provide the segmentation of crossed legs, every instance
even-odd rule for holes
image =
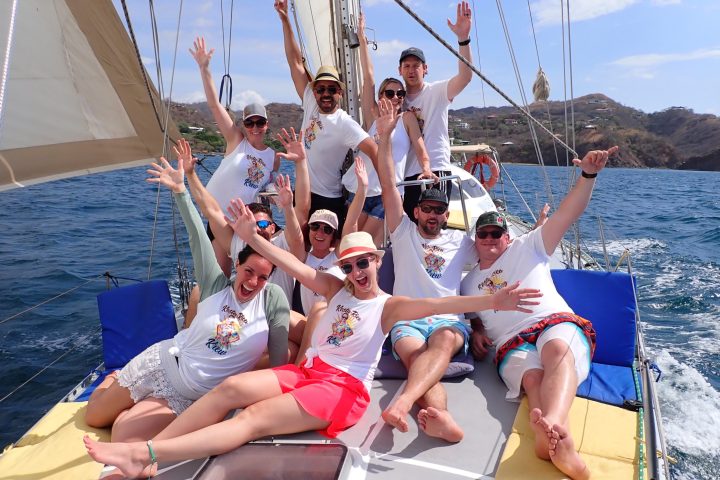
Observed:
[[[522,385],[527,395],[530,411],[530,424],[535,434],[535,453],[540,458],[551,461],[561,471],[576,480],[590,478],[590,471],[575,449],[574,443],[569,431],[568,414],[578,386],[578,380],[575,365],[575,358],[567,343],[559,339],[554,339],[546,343],[542,348],[540,357],[543,369],[531,369],[525,372],[522,379]]]
[[[428,435],[441,438],[450,442],[458,442],[463,438],[463,432],[447,410],[447,397],[444,387],[439,383],[452,357],[464,344],[464,336],[453,328],[445,327],[433,332],[426,343],[419,338],[410,336],[398,339],[393,347],[408,371],[408,379],[403,391],[382,414],[383,419],[388,423],[402,432],[407,432],[408,426],[406,418],[414,403],[417,402],[421,408],[417,418],[420,428]]]

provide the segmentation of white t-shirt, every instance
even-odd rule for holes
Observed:
[[[282,289],[286,296],[288,301],[288,305],[292,305],[292,299],[295,279],[283,270],[276,267],[267,282],[278,285]],[[231,244],[231,257],[235,262],[239,253],[247,244],[242,239],[233,233]],[[270,240],[272,244],[288,252],[289,248],[284,231],[275,236]]]
[[[367,300],[359,300],[343,287],[329,302],[328,308],[316,325],[311,338],[311,344],[306,353],[308,366],[312,364],[312,360],[316,355],[324,362],[361,380],[369,392],[382,349],[381,348],[386,336],[382,331],[381,317],[385,303],[391,296],[386,294]]]
[[[448,108],[451,102],[448,98],[447,90],[449,79],[431,83],[425,82],[420,93],[411,100],[409,96],[404,99],[403,109],[414,112],[417,118],[430,161],[430,167],[432,171],[443,170],[449,170],[450,162],[450,143],[448,131]],[[422,173],[414,150],[410,150],[407,161],[405,175],[407,177]]]
[[[395,279],[393,294],[416,298],[458,296],[458,290],[462,276],[463,268],[466,264],[474,264],[477,260],[473,240],[459,230],[443,230],[438,238],[429,240],[422,237],[418,231],[418,227],[404,213],[400,224],[390,235],[392,245]],[[443,314],[441,317],[459,319],[459,315]]]
[[[337,198],[342,196],[341,171],[344,160],[349,149],[355,149],[364,139],[368,138],[368,133],[341,108],[330,114],[321,114],[309,82],[303,95],[303,120],[302,124],[303,140],[307,155],[310,184],[312,193],[329,198]]]
[[[315,257],[310,251],[307,255],[305,264],[318,271],[322,271],[330,274],[342,280],[346,277],[335,263],[337,258],[334,250],[323,258]],[[300,289],[300,293],[303,310],[306,316],[310,313],[311,308],[320,300],[325,301],[325,298],[301,284]]]
[[[573,312],[563,298],[558,294],[551,277],[549,262],[550,258],[545,251],[542,235],[542,226],[513,240],[505,251],[489,268],[480,270],[477,264],[461,282],[461,295],[492,294],[504,286],[520,281],[520,288],[538,288],[544,296],[532,300],[541,302],[536,306],[531,306],[532,314],[515,311],[496,311],[488,310],[477,313],[482,320],[487,334],[496,346],[500,346],[521,331],[549,315],[560,312]]]
[[[266,348],[268,341],[269,330],[264,307],[264,288],[249,302],[239,303],[231,285],[199,303],[197,315],[189,328],[180,331],[174,338],[174,344],[179,349],[178,358],[180,377],[189,389],[199,393],[205,393],[229,376],[252,369]]]
[[[208,182],[206,189],[210,192],[222,208],[225,212],[232,199],[240,197],[245,204],[254,202],[259,191],[269,182],[275,155],[275,151],[269,147],[264,150],[256,150],[245,137],[233,151],[226,155]]]
[[[411,146],[411,140],[407,133],[402,117],[400,117],[396,127],[393,131],[391,137],[392,153],[395,169],[396,183],[403,181],[406,164],[407,156]],[[377,173],[369,157],[362,152],[358,152],[358,156],[364,161],[365,167],[368,177],[368,187],[366,197],[381,196],[381,187]],[[357,178],[355,172],[354,167],[350,167],[342,178],[342,183],[349,192],[357,193]],[[368,132],[370,136],[377,144],[379,140],[377,133],[376,123],[374,121]]]

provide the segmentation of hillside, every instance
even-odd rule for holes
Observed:
[[[695,114],[692,110],[676,107],[650,114],[620,104],[602,94],[593,94],[576,99],[573,104],[576,150],[581,154],[595,148],[605,148],[618,144],[621,152],[611,160],[611,166],[641,168],[663,168],[720,171],[720,118],[712,115]],[[535,149],[531,140],[527,119],[511,107],[467,108],[449,111],[450,133],[456,143],[487,143],[496,147],[504,162],[537,163]],[[173,105],[173,118],[197,151],[223,151],[223,139],[218,135],[209,110],[204,103]],[[298,104],[269,103],[266,107],[271,120],[267,143],[277,147],[277,143],[272,140],[282,127],[300,127],[303,112]],[[565,109],[562,101],[532,104],[529,111],[547,128],[557,133],[560,138],[573,137],[564,128]],[[565,156],[561,148],[555,149],[549,135],[535,127],[545,164],[565,164]],[[204,129],[192,131],[190,127]]]

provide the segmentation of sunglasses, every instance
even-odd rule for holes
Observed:
[[[258,127],[262,128],[263,127],[267,124],[267,120],[263,118],[258,118],[260,119],[254,120],[248,119],[243,121],[243,125],[247,128]]]
[[[354,264],[360,270],[364,270],[368,268],[370,263],[370,257],[365,257],[357,260]],[[340,265],[340,269],[344,274],[349,275],[353,270],[353,263],[345,263]]]
[[[442,205],[440,206],[434,206],[423,204],[424,205],[419,205],[420,210],[424,213],[428,214],[432,212],[433,212],[438,215],[440,215],[445,214],[447,210],[447,206]]]
[[[386,89],[382,92],[386,98],[391,99],[395,97],[396,94],[399,99],[406,97],[406,91],[402,89],[394,90],[390,89]]]
[[[476,238],[483,239],[487,238],[489,236],[495,239],[499,239],[503,236],[505,232],[499,229],[494,229],[492,230],[476,230]]]
[[[332,86],[324,87],[326,86],[322,86],[315,88],[314,91],[317,95],[323,95],[327,91],[330,95],[334,95],[338,93],[339,89],[338,87]]]
[[[317,222],[314,222],[308,225],[311,231],[316,231],[320,229],[322,227],[324,233],[327,235],[334,233],[335,229],[330,226],[329,225]]]
[[[258,220],[260,221],[256,221],[256,225],[259,229],[264,230],[268,228],[272,223],[271,221],[267,220]]]

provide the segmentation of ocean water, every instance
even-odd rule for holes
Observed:
[[[26,385],[0,403],[0,447],[16,440],[102,359],[95,297],[107,287],[103,272],[130,279],[163,278],[175,281],[178,261],[191,265],[182,219],[172,213],[170,194],[144,182],[144,167],[53,182],[0,194],[0,354],[3,365],[0,375],[0,400],[26,381]],[[670,452],[679,462],[672,469],[675,479],[713,479],[720,468],[720,241],[719,173],[618,169],[607,169],[599,176],[594,197],[579,226],[584,245],[602,260],[603,256],[597,217],[602,217],[608,254],[613,264],[628,248],[638,280],[640,308],[649,352],[663,372],[658,388]],[[545,177],[538,167],[511,165],[506,168],[532,210],[538,211],[545,200]],[[556,199],[562,199],[568,183],[568,170],[550,166],[546,171]],[[528,217],[509,181],[503,182],[510,211]],[[76,287],[80,287],[23,315],[17,313]],[[213,171],[218,159],[208,159],[208,167]],[[159,220],[153,230],[156,206]],[[153,249],[151,269],[149,260],[152,243]],[[29,379],[44,367],[44,373]]]

